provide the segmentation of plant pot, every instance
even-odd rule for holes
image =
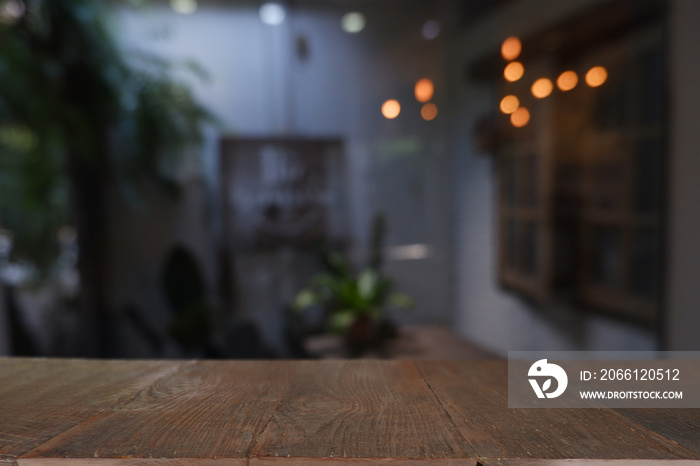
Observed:
[[[354,321],[347,330],[345,337],[345,343],[349,356],[354,357],[360,356],[373,346],[374,340],[374,326],[372,320],[367,316],[361,316]]]
[[[362,316],[357,318],[353,324],[347,330],[345,336],[345,345],[347,352],[350,357],[359,357],[371,350],[382,350],[387,340],[394,338],[397,334],[396,326],[388,320],[376,321],[367,316]]]

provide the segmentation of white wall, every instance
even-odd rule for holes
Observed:
[[[472,131],[478,118],[489,113],[498,103],[488,87],[471,82],[464,82],[464,73],[453,73],[451,87],[454,91],[455,105],[451,146],[454,158],[453,163],[457,246],[455,263],[456,285],[456,308],[455,327],[462,336],[500,354],[518,350],[654,350],[657,344],[655,332],[594,315],[580,314],[566,308],[548,309],[535,308],[514,294],[501,289],[497,283],[496,256],[497,250],[495,164],[489,156],[475,152]],[[497,17],[486,18],[463,36],[454,49],[455,62],[465,68],[474,60],[499,48],[503,39],[511,35],[524,36],[558,22],[599,1],[580,0],[563,2],[556,0],[526,0],[511,4]]]
[[[218,137],[222,134],[241,135],[286,135],[340,137],[345,140],[350,194],[350,235],[363,250],[372,216],[379,208],[388,213],[388,246],[410,243],[431,243],[435,256],[425,260],[388,263],[386,268],[400,287],[416,299],[416,310],[398,317],[407,322],[450,322],[452,314],[450,270],[449,187],[445,182],[449,166],[440,118],[428,124],[418,117],[418,106],[413,97],[413,84],[423,76],[436,80],[438,105],[446,96],[440,84],[442,61],[440,38],[428,43],[419,36],[429,2],[411,2],[411,9],[397,2],[384,2],[382,8],[364,2],[361,9],[367,16],[367,27],[361,34],[349,35],[340,29],[340,18],[346,10],[331,2],[310,2],[311,7],[298,7],[281,26],[267,26],[258,19],[257,2],[201,2],[196,14],[177,15],[163,2],[144,12],[123,7],[117,11],[124,43],[133,48],[152,51],[175,60],[194,59],[211,75],[208,83],[192,82],[201,101],[223,121],[223,128],[210,130],[200,173],[194,170],[190,180],[198,186],[179,208],[162,199],[144,215],[124,208],[117,220],[125,225],[123,241],[116,241],[114,255],[115,307],[123,306],[127,302],[143,302],[156,322],[167,316],[158,285],[160,264],[171,242],[178,240],[190,245],[207,268],[209,283],[215,284],[217,211],[215,203],[217,184]],[[404,107],[401,116],[391,122],[379,114],[382,101],[398,97]],[[297,35],[304,34],[309,46],[308,59],[298,59],[295,48]],[[275,303],[280,307],[290,300],[290,291],[279,290]],[[397,142],[412,145],[413,150],[391,151]],[[262,311],[248,311],[262,315],[275,305],[267,300]],[[142,239],[135,244],[127,240],[140,231]],[[212,216],[205,217],[203,210],[214,205]]]
[[[693,0],[675,0],[671,3],[669,32],[670,48],[671,104],[669,117],[670,137],[670,155],[668,181],[670,211],[668,220],[667,311],[666,341],[669,350],[700,350],[700,217],[697,213],[700,209],[700,123],[700,35],[697,28],[700,23],[700,2]]]

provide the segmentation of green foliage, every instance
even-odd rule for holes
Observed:
[[[299,313],[318,305],[324,308],[327,313],[327,327],[334,333],[344,333],[359,317],[367,317],[374,321],[378,321],[385,317],[386,307],[390,305],[403,308],[410,307],[413,301],[406,295],[401,293],[393,292],[393,283],[389,278],[370,268],[366,268],[356,275],[352,274],[320,273],[312,278],[310,284],[296,295],[291,308]]]
[[[0,222],[15,233],[17,253],[43,267],[55,256],[55,235],[60,226],[72,221],[73,215],[70,204],[71,180],[88,170],[105,175],[106,179],[114,182],[133,198],[138,198],[137,187],[142,180],[160,180],[170,186],[174,185],[166,169],[188,144],[199,142],[201,135],[201,125],[211,117],[195,100],[188,87],[172,78],[172,65],[154,57],[122,50],[108,24],[109,3],[101,0],[24,0],[25,14],[10,24],[0,22]]]
[[[326,251],[322,262],[328,271],[314,276],[307,287],[301,290],[296,296],[292,304],[292,311],[301,312],[319,306],[326,311],[326,325],[333,333],[344,334],[359,318],[368,318],[372,321],[378,322],[386,318],[385,312],[387,307],[407,308],[412,306],[412,299],[407,295],[393,291],[394,285],[391,279],[380,272],[382,261],[381,249],[385,232],[385,220],[382,214],[375,216],[372,226],[371,248],[366,267],[357,274],[351,273],[351,268],[337,251]]]

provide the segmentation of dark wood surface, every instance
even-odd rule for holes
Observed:
[[[363,356],[368,358],[391,359],[426,360],[496,359],[496,355],[461,338],[445,326],[434,324],[430,325],[408,326],[400,326],[396,337],[388,340],[385,346],[379,350],[369,351]],[[324,334],[310,337],[305,341],[305,350],[313,357],[317,359],[342,359],[348,356],[342,338],[335,335]]]
[[[192,465],[246,465],[255,466],[369,464],[400,466],[421,465],[499,465],[526,466],[538,464],[700,464],[700,410],[508,409],[506,361],[380,361],[376,360],[298,361],[97,361],[0,358],[0,465]]]

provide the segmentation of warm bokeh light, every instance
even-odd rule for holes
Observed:
[[[601,85],[606,81],[608,76],[607,71],[604,67],[600,66],[595,66],[589,70],[586,74],[585,79],[587,84],[591,87],[597,87]]]
[[[432,103],[426,103],[421,109],[421,115],[424,120],[429,121],[435,119],[438,113],[438,110],[436,105]]]
[[[517,97],[513,95],[507,95],[501,100],[500,104],[500,108],[503,113],[507,114],[511,114],[517,110],[519,106],[519,101]]]
[[[520,40],[516,37],[507,37],[502,44],[501,50],[503,58],[507,60],[513,60],[519,56],[521,51],[522,46]]]
[[[511,123],[514,127],[518,127],[519,128],[525,126],[529,122],[530,118],[530,114],[526,107],[519,107],[516,111],[512,113],[510,117]]]
[[[420,102],[426,102],[432,99],[434,92],[434,87],[433,83],[430,79],[426,78],[422,78],[416,82],[414,91],[416,99]]]
[[[503,73],[506,80],[510,82],[514,82],[518,80],[523,76],[524,72],[524,66],[519,62],[515,61],[508,64],[505,68]]]
[[[284,22],[286,15],[285,9],[282,5],[278,3],[270,2],[262,5],[259,10],[259,15],[262,22],[269,25],[278,25]]]
[[[540,78],[533,83],[531,89],[532,94],[537,98],[544,98],[550,95],[553,89],[553,85],[550,79],[546,78]]]
[[[349,12],[344,15],[341,20],[341,26],[344,31],[350,33],[358,33],[363,30],[366,24],[365,16],[359,12]]]
[[[384,102],[381,109],[383,116],[388,119],[393,119],[397,117],[400,113],[401,107],[398,101],[393,99],[391,99]]]
[[[578,81],[578,77],[576,73],[570,70],[562,73],[557,79],[557,85],[559,89],[563,91],[567,91],[571,90],[576,87]]]

